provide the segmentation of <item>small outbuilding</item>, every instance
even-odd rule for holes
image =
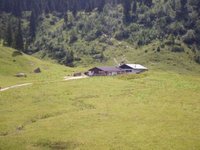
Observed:
[[[123,69],[122,71],[121,69],[117,67],[108,66],[106,67],[95,67],[89,70],[88,73],[89,76],[114,76],[112,75],[122,74],[123,73]]]
[[[148,68],[145,67],[139,64],[123,64],[119,66],[120,69],[127,73],[133,73],[138,74],[143,72],[148,71]]]

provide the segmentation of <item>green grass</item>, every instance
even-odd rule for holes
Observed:
[[[8,86],[11,85],[19,83],[30,82],[39,82],[58,81],[56,80],[60,81],[64,78],[63,77],[69,74],[71,74],[78,69],[82,69],[80,68],[76,68],[74,69],[56,64],[51,62],[43,61],[40,60],[36,58],[29,56],[25,54],[19,55],[14,55],[17,54],[17,51],[13,49],[1,46],[0,47],[0,87]],[[13,76],[16,74],[21,72],[27,74],[27,78],[19,78]],[[33,73],[34,69],[38,68],[39,66],[42,72],[41,74],[37,74]]]
[[[0,128],[1,137],[0,138],[0,147],[3,149],[56,149],[55,147],[66,149],[147,149],[176,149],[187,150],[189,149],[198,150],[200,146],[199,140],[200,138],[200,92],[199,94],[200,86],[199,84],[200,80],[199,76],[179,75],[175,73],[149,72],[147,75],[137,79],[126,80],[116,77],[106,77],[92,78],[80,80],[45,84],[35,84],[30,87],[26,87],[12,90],[1,93],[0,102],[1,113]]]
[[[126,149],[143,150],[170,150],[199,150],[200,146],[199,140],[200,136],[200,80],[198,66],[195,66],[192,71],[183,68],[182,71],[178,66],[176,71],[174,65],[171,69],[169,64],[164,63],[144,74],[138,75],[107,77],[98,77],[69,81],[61,81],[64,75],[68,74],[80,69],[78,68],[72,69],[47,62],[44,62],[27,55],[12,57],[13,49],[0,47],[0,84],[7,86],[16,83],[33,82],[32,86],[23,87],[9,90],[0,93],[0,149],[5,150],[21,150],[26,149],[31,150],[50,149],[103,149],[118,149],[122,150]],[[29,75],[26,79],[20,79],[13,77],[14,73],[23,71]],[[33,74],[32,71],[35,67],[42,67],[42,74]],[[29,65],[29,61],[34,62],[34,67]],[[11,61],[16,58],[16,62]],[[162,69],[158,68],[164,66]]]

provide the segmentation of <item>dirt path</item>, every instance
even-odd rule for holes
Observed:
[[[88,76],[81,76],[73,77],[69,76],[71,77],[64,77],[65,82],[66,81],[71,80],[75,80],[79,79],[88,78]]]
[[[10,86],[11,87],[0,88],[0,92],[2,92],[10,89],[17,88],[25,86],[33,85],[33,83],[23,83],[25,84],[21,84]],[[64,81],[72,80],[76,80],[86,78],[88,78],[88,76],[82,76],[74,77],[70,76],[68,77],[64,77]]]
[[[5,91],[11,89],[25,86],[32,85],[34,83],[24,83],[26,84],[21,84],[8,87],[4,88],[2,88],[1,87],[0,92]]]

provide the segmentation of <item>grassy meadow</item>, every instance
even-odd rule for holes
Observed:
[[[199,66],[196,66],[196,72],[187,73],[174,70],[164,69],[152,69],[148,72],[144,74],[138,75],[107,77],[96,77],[78,80],[62,81],[63,77],[66,75],[83,68],[78,68],[72,69],[47,62],[43,62],[27,55],[12,57],[13,50],[2,47],[0,49],[0,83],[2,87],[27,82],[33,82],[33,86],[22,87],[2,92],[0,92],[0,150],[21,150],[25,149],[30,150],[78,149],[85,150],[91,149],[108,150],[184,150],[200,150],[200,85]],[[27,72],[28,78],[19,79],[12,76],[17,72]],[[32,72],[35,67],[41,67],[43,73],[35,75]],[[29,65],[30,62],[35,65]],[[10,53],[4,55],[2,53]]]

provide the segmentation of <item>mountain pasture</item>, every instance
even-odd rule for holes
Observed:
[[[140,149],[144,150],[155,149],[177,149],[186,150],[191,149],[195,150],[199,149],[200,145],[199,141],[200,137],[200,92],[200,79],[198,75],[184,75],[173,72],[155,71],[151,71],[145,74],[126,76],[104,77],[97,77],[61,82],[37,83],[30,86],[6,91],[0,93],[0,107],[1,113],[0,122],[0,145],[1,149],[89,149]]]

